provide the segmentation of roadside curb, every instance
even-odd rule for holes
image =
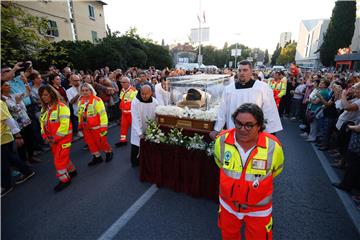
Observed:
[[[334,187],[347,212],[356,228],[358,232],[358,233],[360,237],[360,212],[357,208],[356,205],[349,194],[345,192]],[[323,152],[318,150],[313,142],[311,145],[320,162],[328,177],[331,183],[336,183],[340,182],[340,179],[333,168],[329,165],[329,161],[328,159]]]

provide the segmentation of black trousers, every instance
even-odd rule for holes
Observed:
[[[23,138],[24,141],[24,145],[18,148],[19,155],[22,160],[25,161],[26,161],[32,158],[33,157],[34,149],[34,143],[35,137],[34,136],[32,124],[22,128],[20,133]]]
[[[351,190],[355,188],[359,190],[360,190],[360,154],[354,152],[348,151],[346,154],[346,167],[344,177],[341,184],[347,189],[350,191]]]
[[[139,166],[139,151],[140,147],[135,145],[131,144],[131,163],[132,167],[135,167]]]
[[[30,173],[31,172],[32,172],[31,168],[28,166],[22,161],[18,159],[17,154],[14,150],[14,141],[11,142],[6,144],[1,145],[1,187],[6,188],[8,188],[12,186],[11,171],[10,166],[13,166],[18,169],[21,173],[25,175]]]

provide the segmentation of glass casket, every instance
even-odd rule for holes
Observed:
[[[166,106],[158,106],[156,109],[156,117],[157,121],[160,126],[180,128],[194,130],[200,132],[212,132],[224,87],[229,83],[230,79],[229,75],[201,74],[196,75],[187,75],[183,76],[169,77],[170,105]]]

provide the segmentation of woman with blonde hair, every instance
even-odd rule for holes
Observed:
[[[88,166],[93,166],[103,162],[101,155],[102,150],[106,155],[106,162],[111,161],[113,157],[113,153],[111,147],[108,142],[106,135],[107,135],[108,119],[104,104],[101,98],[97,97],[94,89],[91,84],[87,83],[83,83],[80,87],[80,98],[78,103],[78,107],[79,129],[83,131],[84,139],[88,146],[90,152],[93,156],[93,160],[88,163]]]
[[[54,164],[56,169],[59,182],[54,189],[55,192],[59,192],[71,184],[71,178],[77,175],[77,172],[73,164],[70,159],[70,148],[72,140],[72,125],[70,121],[70,110],[64,103],[60,101],[59,96],[55,89],[48,85],[40,87],[39,92],[39,96],[41,101],[42,107],[39,119],[40,119],[41,133],[43,139],[50,144],[52,153],[54,158]]]

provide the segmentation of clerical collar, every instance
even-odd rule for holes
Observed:
[[[252,88],[255,83],[255,80],[252,79],[247,82],[245,83],[242,83],[238,81],[235,82],[235,88],[237,89],[241,89]]]

